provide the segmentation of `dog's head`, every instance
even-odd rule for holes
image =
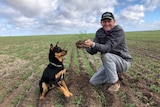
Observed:
[[[56,63],[61,62],[62,62],[63,58],[63,55],[64,57],[67,53],[67,51],[62,49],[60,49],[62,48],[58,46],[58,41],[54,47],[53,44],[50,44],[50,48],[49,57],[49,61],[54,63],[58,62]]]

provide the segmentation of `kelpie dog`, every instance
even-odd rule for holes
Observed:
[[[64,68],[63,61],[63,55],[64,57],[67,53],[67,51],[66,50],[62,50],[58,45],[58,41],[57,43],[54,47],[52,44],[50,44],[49,59],[50,62],[44,71],[40,81],[39,82],[40,93],[41,93],[40,99],[43,100],[46,94],[52,86],[53,85],[62,91],[65,96],[68,97],[73,96],[71,92],[70,93],[66,85],[64,80],[64,76],[66,73],[66,69]]]

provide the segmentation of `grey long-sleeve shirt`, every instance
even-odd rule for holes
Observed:
[[[112,53],[117,55],[121,57],[127,61],[131,61],[131,57],[132,58],[128,51],[127,44],[126,46],[126,41],[125,34],[122,28],[118,25],[116,25],[111,31],[107,32],[105,32],[103,28],[98,29],[96,33],[95,37],[93,41],[95,42],[95,45],[86,49],[88,53],[92,54],[92,55],[97,53],[98,52],[102,53],[100,54],[107,53]]]

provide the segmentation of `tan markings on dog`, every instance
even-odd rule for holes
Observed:
[[[61,82],[61,86],[59,88],[63,93],[66,97],[70,97],[74,95],[70,92],[69,93],[69,89],[68,89],[64,80],[59,81]],[[57,78],[55,79],[59,78],[61,78],[59,77],[63,74],[61,73],[66,74],[66,69],[64,69],[62,70],[58,73],[57,73],[55,77]]]
[[[70,91],[67,91],[62,85],[61,87],[60,85],[59,90],[61,90],[65,96],[66,97],[70,97],[72,95],[68,92]]]
[[[42,85],[43,91],[40,97],[40,100],[43,100],[45,95],[48,90],[47,84],[43,82]]]
[[[61,53],[55,53],[55,57],[61,62],[62,62],[63,58],[62,59]]]
[[[66,69],[64,69],[62,70],[55,75],[56,80],[57,78],[61,78],[59,77],[63,74],[61,73],[66,74]]]
[[[72,96],[74,95],[69,91],[69,90],[66,85],[65,81],[63,79],[61,82],[63,87],[64,87],[71,97]]]
[[[59,53],[55,53],[55,56],[61,63],[63,59],[62,56],[66,55],[66,53],[67,52],[63,51]]]

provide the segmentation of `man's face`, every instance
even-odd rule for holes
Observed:
[[[113,28],[115,24],[115,20],[111,19],[105,19],[101,21],[101,24],[103,28],[105,31],[109,31]]]

